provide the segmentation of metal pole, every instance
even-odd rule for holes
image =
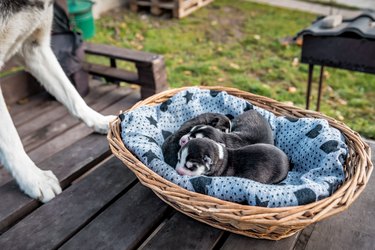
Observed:
[[[308,81],[306,97],[306,109],[309,109],[310,103],[311,88],[313,72],[314,65],[313,64],[309,64],[308,77]]]
[[[320,111],[320,106],[321,94],[322,90],[323,78],[324,69],[324,65],[321,65],[320,75],[319,82],[318,92],[317,107],[316,106],[317,111]]]

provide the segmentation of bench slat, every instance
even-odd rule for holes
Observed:
[[[91,64],[85,63],[84,66],[85,71],[89,72],[92,75],[103,77],[107,79],[113,79],[126,82],[129,83],[140,84],[137,73],[132,72],[122,69],[114,68],[102,65],[90,63]]]
[[[162,56],[155,54],[150,53],[141,51],[137,51],[124,48],[116,47],[108,45],[101,44],[85,43],[85,53],[90,54],[108,57],[132,62],[137,63],[148,63],[148,64],[152,63],[160,58],[162,58]]]

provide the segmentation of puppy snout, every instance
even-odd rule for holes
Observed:
[[[184,173],[183,168],[178,168],[180,167],[176,168],[176,172],[180,175],[185,175],[185,171]]]
[[[179,144],[181,147],[185,145],[189,140],[189,136],[188,135],[184,135],[183,138],[182,136],[179,142]]]

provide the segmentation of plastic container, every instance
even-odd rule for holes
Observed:
[[[75,29],[83,34],[83,37],[85,40],[90,38],[94,36],[95,34],[95,25],[93,16],[92,11],[92,7],[94,3],[93,1],[87,0],[68,0],[68,9],[70,16],[70,18],[74,28]]]

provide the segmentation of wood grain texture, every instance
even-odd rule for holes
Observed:
[[[182,249],[190,250],[197,249],[213,249],[217,243],[224,232],[223,231],[209,226],[203,223],[194,220],[180,213],[176,213],[170,220],[166,222],[163,226],[142,249],[168,249],[172,250],[177,249]]]
[[[316,224],[312,233],[306,244],[306,249],[310,250],[321,249],[330,249],[335,250],[354,249],[373,250],[375,246],[375,220],[374,222],[375,214],[375,179],[373,175],[369,181],[366,188],[356,202],[346,211],[340,214]]]
[[[103,135],[92,134],[75,143],[69,147],[56,154],[52,157],[38,165],[42,169],[47,170],[52,170],[60,181],[62,187],[66,187],[76,178],[109,155],[108,143]],[[11,181],[0,187],[0,233],[3,232],[17,221],[41,205],[38,201],[32,199],[21,192],[15,181]]]
[[[150,190],[140,184],[138,184],[127,192],[123,196],[76,235],[61,248],[64,249],[79,249],[83,247],[86,249],[134,249],[153,229],[159,225],[165,216],[168,210],[168,206],[163,202]]]
[[[58,247],[67,239],[100,212],[102,208],[130,185],[136,178],[128,169],[123,167],[122,163],[113,157],[108,161],[96,169],[80,182],[74,184],[53,200],[39,208],[0,237],[0,249],[50,249]]]

